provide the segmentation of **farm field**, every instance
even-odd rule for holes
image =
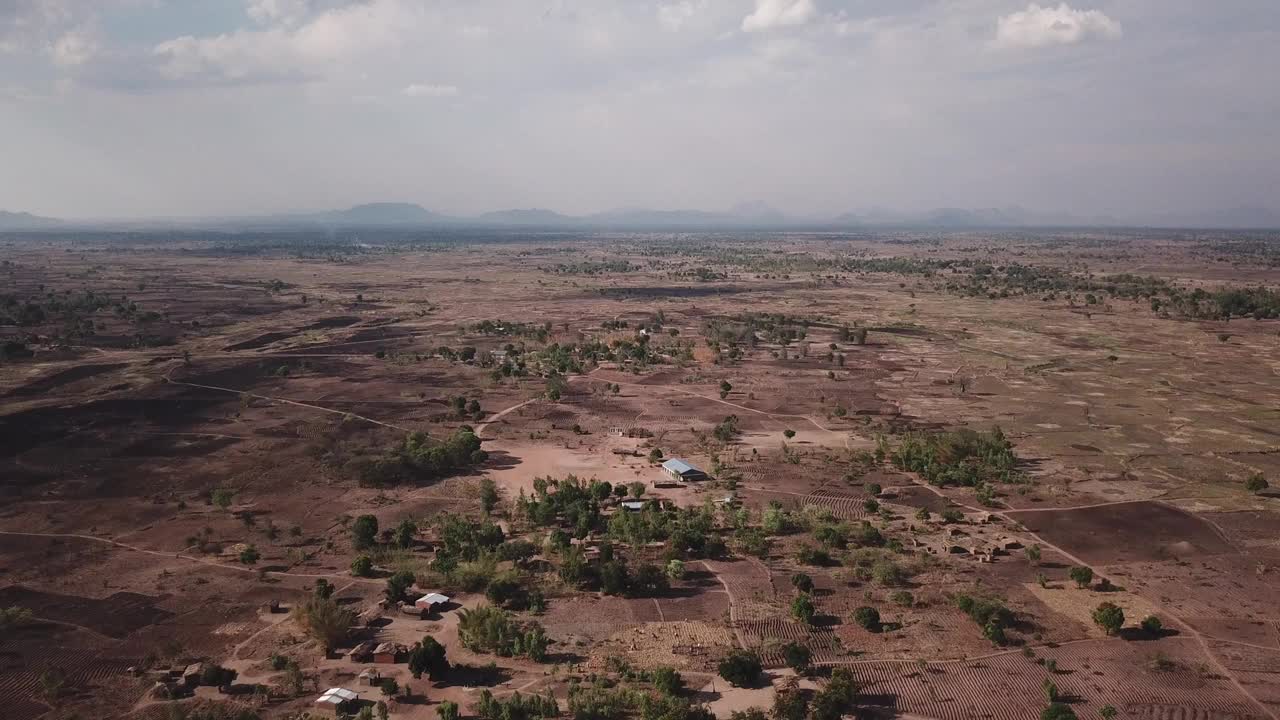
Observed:
[[[611,702],[640,718],[659,701],[723,716],[797,693],[813,699],[843,677],[859,686],[849,717],[1024,720],[1059,702],[1080,716],[1167,720],[1280,720],[1280,235],[1261,233],[1138,231],[767,233],[385,232],[360,234],[0,233],[0,715],[13,720],[303,718],[326,688],[349,687],[394,719],[427,720],[455,702],[465,718],[517,697],[553,698],[561,715],[586,717]],[[730,685],[720,663],[741,650],[760,662],[751,684]],[[410,666],[414,651],[440,644],[449,668]],[[681,459],[705,475],[673,478],[670,459]],[[683,689],[667,693],[657,670],[679,672]],[[415,599],[442,592],[448,602],[419,611]],[[210,671],[195,686],[180,678],[190,666]]]

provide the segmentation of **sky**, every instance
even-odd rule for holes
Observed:
[[[724,209],[739,203],[764,203],[792,214],[820,216],[873,208],[1002,207],[1123,216],[1280,203],[1280,3],[1275,0],[1071,0],[1067,3],[1014,0],[0,0],[0,208],[66,218],[166,217],[257,214],[339,208],[373,201],[404,201],[451,214],[538,206],[579,214],[621,207]]]

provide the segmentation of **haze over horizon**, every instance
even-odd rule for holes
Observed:
[[[797,217],[829,217],[875,207],[901,209],[1026,207],[1041,212],[1134,219],[1248,206],[1275,209],[1280,177],[1280,87],[1265,75],[1280,64],[1280,5],[1263,0],[1083,0],[1038,4],[1015,0],[546,0],[541,2],[370,0],[0,0],[0,131],[7,143],[0,175],[0,208],[72,219],[280,214],[342,208],[366,202],[404,200],[444,214],[469,215],[508,208],[545,208],[577,215],[624,207],[723,209],[755,201]]]

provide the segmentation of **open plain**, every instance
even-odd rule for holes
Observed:
[[[1123,231],[610,234],[440,231],[431,233],[289,234],[43,233],[0,235],[0,610],[0,714],[12,720],[333,715],[314,701],[330,686],[358,690],[361,705],[404,720],[444,717],[450,702],[474,718],[515,697],[553,698],[564,717],[727,717],[799,692],[818,699],[838,674],[859,687],[842,709],[848,716],[1024,720],[1059,702],[1083,718],[1277,720],[1280,716],[1280,340],[1280,236],[1263,233]],[[758,659],[764,672],[737,688],[722,677],[722,662],[738,650]],[[410,667],[428,636],[446,650],[449,669]],[[676,480],[661,463],[678,457],[708,477]],[[434,591],[451,600],[419,614],[400,606]],[[358,651],[365,641],[390,647],[388,659]],[[1117,627],[1098,609],[1108,603],[1124,613]],[[678,672],[683,689],[668,688],[663,669]],[[342,627],[324,638],[322,613]],[[193,665],[204,682],[180,678]]]

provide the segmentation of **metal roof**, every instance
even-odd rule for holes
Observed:
[[[424,602],[432,604],[437,604],[446,603],[450,601],[449,597],[439,593],[430,593],[420,597],[417,601],[417,603],[422,603]]]
[[[358,699],[359,694],[353,691],[339,687],[327,689],[316,701],[316,703],[326,703],[336,705],[351,701]]]
[[[673,458],[663,463],[662,467],[668,471],[679,474],[684,474],[691,471],[695,472],[699,470],[682,459]]]

